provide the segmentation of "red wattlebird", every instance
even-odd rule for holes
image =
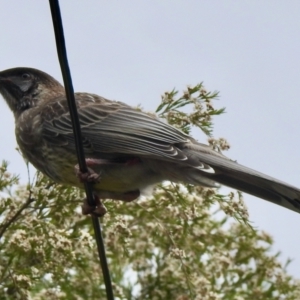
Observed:
[[[75,93],[82,133],[82,138],[89,174],[75,174],[74,170],[77,160],[72,126],[64,88],[59,82],[46,73],[35,69],[22,67],[0,71],[0,92],[15,116],[15,131],[18,144],[25,158],[39,170],[56,182],[82,187],[82,183],[78,178],[95,182],[93,186],[95,195],[99,197],[128,201],[134,200],[148,187],[164,180],[186,183],[208,187],[214,187],[219,183],[253,195],[300,213],[300,190],[290,185],[239,164],[231,160],[207,146],[156,118],[135,109],[123,103],[109,100],[94,94]],[[84,207],[84,213],[103,213],[96,207]]]

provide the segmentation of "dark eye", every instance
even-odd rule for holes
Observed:
[[[27,73],[24,73],[21,75],[22,79],[29,79],[30,77],[31,76]]]

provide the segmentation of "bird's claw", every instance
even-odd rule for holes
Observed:
[[[88,172],[84,173],[81,172],[78,165],[76,165],[75,168],[75,173],[78,179],[83,183],[87,182],[92,183],[99,183],[101,178],[100,175],[101,174],[98,174],[90,168],[88,168]]]
[[[96,205],[94,206],[92,206],[88,203],[87,198],[85,198],[83,203],[81,207],[82,207],[82,213],[83,215],[87,215],[89,214],[94,215],[98,217],[101,217],[105,215],[107,211],[106,207],[103,204],[100,199],[100,198],[95,195],[94,194],[94,199],[96,203]]]

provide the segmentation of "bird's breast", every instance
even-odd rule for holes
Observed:
[[[21,114],[16,123],[15,133],[18,145],[25,159],[27,160],[40,171],[55,181],[61,183],[67,183],[74,184],[77,176],[74,176],[74,167],[77,162],[76,156],[71,154],[71,153],[62,147],[55,147],[51,145],[43,138],[42,123],[40,115],[33,112],[35,111],[27,110]]]

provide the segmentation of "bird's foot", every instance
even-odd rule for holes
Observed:
[[[75,173],[80,182],[83,183],[87,182],[94,183],[99,183],[100,181],[100,174],[98,174],[92,169],[88,167],[88,171],[84,173],[81,172],[78,164],[77,166],[76,164],[75,169]]]
[[[82,183],[86,182],[95,183],[99,183],[101,178],[100,179],[100,174],[94,171],[92,167],[97,167],[105,165],[112,165],[112,163],[108,160],[104,159],[86,158],[86,163],[88,170],[88,172],[84,173],[81,172],[78,163],[75,167],[75,173],[78,178]]]
[[[94,194],[94,200],[96,205],[94,206],[92,206],[88,203],[87,198],[85,198],[82,207],[82,213],[83,215],[87,215],[89,214],[94,215],[98,217],[101,217],[105,215],[107,211],[107,210],[103,204],[98,196]]]

